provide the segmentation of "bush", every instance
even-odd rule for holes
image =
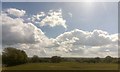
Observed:
[[[27,55],[23,50],[19,50],[15,48],[9,47],[7,49],[6,47],[2,53],[2,61],[3,65],[8,66],[12,66],[26,63],[28,59]]]
[[[51,59],[52,64],[53,63],[57,63],[61,62],[61,57],[57,56],[53,56]]]

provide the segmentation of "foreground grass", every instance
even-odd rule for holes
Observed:
[[[4,67],[3,70],[117,70],[118,68],[118,64],[112,64],[98,63],[94,64],[90,63],[91,64],[85,63],[71,62],[63,62],[59,63],[32,63],[20,65],[11,67]]]

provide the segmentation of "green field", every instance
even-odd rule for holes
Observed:
[[[91,63],[90,64],[86,63],[71,62],[63,62],[59,63],[32,63],[21,65],[10,67],[4,67],[3,70],[117,70],[118,68],[118,64],[112,64],[98,63],[95,64]]]

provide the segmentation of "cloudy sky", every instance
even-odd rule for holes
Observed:
[[[2,14],[0,15],[2,18],[2,42],[3,48],[6,47],[15,47],[24,50],[30,56],[37,55],[41,57],[47,57],[56,55],[66,57],[104,57],[108,55],[116,57],[118,56],[118,43],[117,45],[118,39],[118,3],[116,2],[37,2],[39,3],[34,2],[28,3],[30,2],[3,2],[2,7]]]

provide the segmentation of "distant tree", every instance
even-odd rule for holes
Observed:
[[[31,58],[31,62],[36,63],[40,61],[39,57],[36,55],[35,55]]]
[[[104,62],[111,63],[113,59],[111,56],[106,56]]]
[[[97,63],[101,62],[101,61],[99,57],[95,57],[97,58],[94,58],[96,64]]]
[[[62,62],[61,61],[61,57],[57,56],[52,56],[51,58],[51,62],[56,63]]]
[[[2,55],[0,53],[0,64],[2,64]]]
[[[9,47],[8,48],[4,48],[3,52],[2,53],[2,63],[7,66],[11,66],[15,65],[22,64],[26,63],[28,59],[27,55],[23,50],[19,50],[15,48]]]
[[[119,63],[119,58],[113,58],[112,61],[112,63]]]
[[[120,64],[120,56],[118,59],[118,64]]]

